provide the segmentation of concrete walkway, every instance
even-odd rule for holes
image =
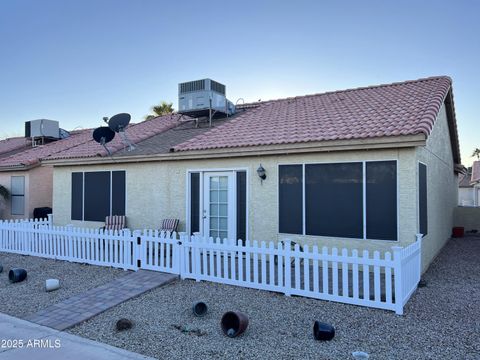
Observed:
[[[153,271],[139,270],[140,271],[130,273],[108,283],[72,297],[62,302],[53,305],[38,312],[25,317],[26,320],[58,330],[64,330],[91,318],[108,309],[152,289],[170,283],[179,277],[176,275]]]
[[[91,360],[128,359],[134,360],[141,359],[154,359],[142,355],[90,340],[86,339],[16,318],[0,313],[0,359],[5,360],[9,359],[20,360],[48,359],[51,360],[75,359],[83,360],[87,359]]]

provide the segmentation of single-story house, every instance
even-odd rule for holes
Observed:
[[[40,207],[52,207],[53,181],[53,166],[41,163],[40,159],[52,156],[57,156],[67,151],[71,154],[83,146],[88,147],[95,154],[99,145],[92,140],[93,129],[83,129],[64,133],[65,137],[57,139],[46,139],[42,145],[37,145],[33,142],[31,137],[18,137],[8,138],[0,141],[0,185],[4,186],[10,193],[9,197],[0,210],[0,219],[19,219],[32,218],[34,209]],[[149,121],[131,125],[130,130],[131,140],[137,142],[163,131],[173,125],[173,121],[164,121],[160,123],[156,121]],[[125,150],[125,145],[120,138],[116,137],[109,145],[114,152],[121,153]]]
[[[211,127],[183,116],[165,116],[154,119],[157,124],[166,124],[165,130],[136,143],[136,150],[109,155],[97,143],[89,142],[43,159],[43,165],[54,166],[53,223],[100,227],[106,215],[127,215],[129,229],[159,228],[162,218],[180,218],[180,231],[224,238],[259,240],[292,240],[300,243],[385,251],[396,245],[405,246],[415,241],[417,232],[424,234],[422,259],[424,271],[451,235],[453,212],[458,203],[458,173],[462,170],[451,82],[450,77],[440,76],[410,81],[246,104],[238,107],[234,116],[214,121]]]
[[[10,193],[8,198],[0,212],[0,219],[19,219],[32,218],[34,209],[40,207],[52,207],[53,177],[53,166],[41,166],[40,159],[77,145],[91,139],[91,131],[80,130],[71,132],[67,138],[55,140],[50,139],[42,145],[34,146],[30,137],[18,137],[8,138],[0,141],[0,185],[4,186]]]

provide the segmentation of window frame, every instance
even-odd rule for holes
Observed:
[[[302,165],[303,191],[302,196],[303,218],[303,234],[297,234],[281,233],[279,230],[279,224],[277,224],[277,230],[279,235],[286,236],[296,236],[333,238],[338,239],[369,241],[386,242],[390,243],[395,242],[399,242],[400,219],[399,214],[400,207],[399,200],[399,182],[398,159],[392,158],[385,158],[381,159],[351,160],[352,159],[337,161],[319,161],[297,162],[282,162],[277,164],[277,220],[278,222],[279,206],[279,190],[280,192],[278,181],[280,166],[289,165]],[[318,164],[340,164],[343,163],[362,163],[362,180],[363,218],[363,238],[336,237],[321,235],[310,235],[306,234],[306,219],[305,196],[305,165]],[[367,230],[366,227],[366,219],[367,215],[366,206],[366,162],[395,162],[396,170],[396,217],[397,219],[396,240],[376,239],[370,239],[366,237]]]
[[[85,222],[83,221],[96,222],[103,222],[104,220],[100,221],[100,220],[96,221],[92,220],[85,220],[85,173],[89,173],[108,172],[110,173],[110,193],[109,214],[111,217],[112,213],[112,207],[113,201],[112,194],[113,188],[112,184],[113,176],[113,172],[119,172],[123,171],[125,174],[125,215],[127,214],[128,206],[128,194],[127,177],[127,173],[126,169],[114,169],[110,170],[103,170],[81,171],[72,171],[70,176],[71,186],[72,184],[72,177],[74,173],[82,173],[82,219],[80,220],[76,219],[72,219],[72,209],[73,203],[70,204],[70,221],[80,221]],[[72,192],[70,195],[70,201],[72,201]]]
[[[25,184],[26,178],[24,175],[15,175],[10,177],[10,212],[12,216],[24,216],[25,214],[25,193],[26,183]],[[23,178],[23,194],[14,194],[13,189],[13,178]],[[13,200],[14,196],[16,198],[23,198],[23,212],[21,213],[14,213],[13,210]]]

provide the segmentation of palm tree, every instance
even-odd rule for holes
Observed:
[[[7,188],[6,188],[2,185],[0,185],[0,198],[3,198],[3,200],[7,200],[9,196],[9,192]]]
[[[479,159],[480,161],[480,148],[476,148],[473,153],[472,156],[473,157],[475,157],[476,155],[477,159]]]
[[[156,117],[173,113],[174,111],[173,107],[173,103],[168,103],[164,101],[163,100],[160,104],[152,107],[152,110],[154,114],[147,115],[144,120],[150,120]]]

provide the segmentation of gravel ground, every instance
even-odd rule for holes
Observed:
[[[70,330],[72,333],[161,359],[221,359],[225,358],[244,359],[350,359],[352,351],[364,351],[370,354],[370,359],[480,359],[480,344],[477,337],[480,331],[480,260],[480,238],[465,238],[450,241],[424,276],[428,286],[417,290],[405,309],[405,316],[397,316],[392,312],[298,297],[289,297],[269,292],[204,282],[180,281],[144,294],[120,305]],[[227,310],[238,310],[247,313],[251,321],[247,331],[241,337],[230,339],[222,335],[219,324],[222,314]],[[314,319],[328,322],[336,326],[336,337],[330,342],[321,342],[313,340],[312,329]],[[190,311],[193,301],[204,300],[209,305],[209,312],[205,318],[195,318]],[[130,330],[118,333],[114,328],[115,321],[123,316],[134,320],[135,326]],[[193,331],[181,332],[185,328]]]
[[[77,294],[106,283],[120,276],[126,275],[125,271],[117,269],[46,259],[30,256],[4,253],[0,253],[0,265],[3,265],[3,273],[0,273],[0,312],[19,317],[23,317],[66,299]],[[14,267],[19,267],[27,270],[27,279],[20,283],[10,283],[8,279],[8,271]],[[45,279],[56,278],[60,280],[61,289],[51,292],[45,292]]]

